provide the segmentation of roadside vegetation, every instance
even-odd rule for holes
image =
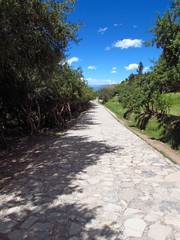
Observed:
[[[105,105],[118,115],[118,117],[128,119],[129,125],[137,127],[142,130],[147,134],[153,137],[169,144],[173,149],[180,149],[180,33],[180,24],[179,20],[180,14],[180,1],[175,0],[171,2],[171,8],[167,10],[163,16],[158,15],[154,27],[149,31],[153,33],[154,38],[150,42],[146,42],[145,45],[148,46],[155,45],[163,50],[161,55],[157,62],[152,61],[152,67],[150,72],[146,73],[143,72],[143,63],[140,62],[137,70],[137,74],[132,74],[113,89],[100,89],[97,94],[103,101]]]
[[[56,129],[61,130],[66,128],[66,122],[87,108],[89,100],[93,98],[93,90],[89,88],[85,79],[81,68],[76,69],[72,69],[66,62],[67,53],[72,43],[76,44],[80,41],[78,33],[81,23],[72,23],[68,21],[68,16],[75,8],[75,0],[59,1],[36,1],[32,0],[16,1],[2,0],[0,3],[1,14],[0,15],[0,109],[0,146],[5,147],[9,138],[20,136],[27,134],[32,135],[42,132],[46,129]]]
[[[176,135],[171,137],[167,135],[166,135],[168,130],[166,129],[167,125],[160,120],[157,116],[153,115],[149,119],[144,118],[140,121],[144,120],[144,124],[145,124],[144,128],[140,128],[139,123],[139,115],[133,112],[128,112],[128,108],[123,108],[122,103],[118,102],[118,97],[115,97],[110,99],[105,104],[106,107],[116,114],[119,119],[121,119],[126,122],[127,125],[133,128],[137,128],[145,134],[155,139],[166,142],[167,144],[168,142],[171,147],[174,140],[176,145],[176,139],[175,141]],[[173,92],[171,96],[171,94],[167,94],[169,100],[169,98],[171,99],[171,103],[170,112],[175,112],[178,107],[180,110],[180,93],[178,93],[174,94]],[[169,114],[167,116],[169,120],[169,126],[174,119],[179,119],[180,113],[179,111],[177,115],[178,116]],[[174,130],[175,134],[178,130],[177,135],[178,140],[180,135],[178,128]],[[178,146],[173,148],[178,150],[179,148],[179,144]],[[174,102],[174,96],[176,101],[178,99],[178,105],[175,100]],[[168,127],[172,129],[172,125]],[[178,121],[180,120],[175,120]],[[169,134],[170,135],[171,131]]]

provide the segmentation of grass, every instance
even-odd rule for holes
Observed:
[[[137,128],[140,128],[140,121],[144,121],[146,117],[147,121],[144,126],[143,133],[155,139],[160,140],[166,139],[165,142],[169,144],[168,145],[172,146],[176,146],[175,148],[180,150],[180,146],[177,148],[176,144],[179,145],[178,135],[179,129],[177,126],[177,131],[173,130],[174,126],[171,127],[171,123],[173,123],[175,117],[177,121],[178,121],[180,114],[180,93],[166,93],[168,94],[164,94],[164,97],[170,100],[171,103],[170,108],[168,115],[169,120],[165,125],[162,119],[156,119],[158,118],[154,116],[150,118],[149,118],[145,115],[142,116],[142,119],[134,113],[129,113],[127,118],[125,119],[124,120],[124,115],[127,111],[129,109],[124,109],[121,103],[118,102],[118,97],[112,98],[104,105],[117,115],[118,118],[123,119],[128,125],[129,126]],[[137,130],[140,131],[142,130]],[[174,142],[173,144],[171,143]]]
[[[170,109],[169,114],[175,116],[180,116],[180,94],[179,92],[177,93],[168,93],[164,94],[164,97],[168,99],[169,99],[170,103]]]
[[[158,140],[159,140],[163,137],[163,133],[164,129],[158,121],[156,117],[151,117],[153,118],[149,119],[148,124],[147,124],[145,129],[144,132],[145,134],[154,138]]]
[[[116,101],[109,101],[104,105],[111,110],[113,112],[120,118],[123,118],[124,113],[128,110],[126,108],[125,110],[122,106],[122,104]]]
[[[108,102],[118,102],[118,96],[116,96],[108,100]]]

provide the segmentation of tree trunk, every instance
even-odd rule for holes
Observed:
[[[36,106],[37,104],[38,116],[38,120],[36,130],[38,132],[40,127],[41,119],[41,117],[40,106],[37,99],[37,95],[35,98]]]
[[[63,128],[67,128],[66,124],[62,116],[62,112],[64,111],[65,106],[63,105],[60,111],[59,113],[58,111],[58,118],[59,118],[61,123],[63,127]]]
[[[61,130],[61,126],[57,118],[57,113],[58,113],[57,109],[58,105],[57,104],[55,108],[54,106],[53,112],[54,120],[55,120],[55,124],[58,126],[59,130]]]
[[[30,97],[30,101],[28,109],[28,112],[23,106],[22,104],[21,107],[24,112],[26,116],[27,120],[29,123],[31,130],[30,136],[31,135],[32,136],[34,132],[35,127],[32,121],[31,116],[31,110],[33,97]]]
[[[70,119],[72,119],[72,115],[70,105],[68,101],[67,105],[68,113]]]
[[[1,122],[0,127],[0,133],[2,145],[5,149],[7,146],[6,141],[4,135],[4,130],[5,128],[3,122]]]

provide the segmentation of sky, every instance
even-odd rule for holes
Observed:
[[[71,22],[78,23],[79,20],[84,23],[81,27],[78,33],[80,38],[82,38],[78,45],[73,44],[68,52],[67,61],[73,68],[82,67],[84,77],[88,82],[89,86],[119,83],[126,78],[132,73],[136,73],[139,62],[142,61],[144,68],[144,72],[148,72],[150,67],[152,64],[150,60],[158,60],[162,50],[155,47],[157,46],[149,47],[143,46],[143,41],[149,41],[153,38],[153,33],[148,33],[147,31],[152,28],[158,12],[163,15],[167,8],[171,4],[169,0],[104,0],[78,0],[76,4],[76,8],[74,12],[70,14],[69,19]]]

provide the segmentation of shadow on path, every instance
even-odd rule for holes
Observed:
[[[92,222],[95,221],[96,215],[101,206],[91,207],[81,203],[81,194],[83,194],[83,189],[79,187],[78,182],[82,180],[80,177],[81,174],[86,174],[86,168],[90,166],[95,166],[100,156],[114,151],[115,149],[100,141],[92,141],[86,136],[72,136],[67,133],[59,137],[54,137],[47,139],[41,144],[36,146],[34,151],[28,152],[28,148],[26,154],[14,156],[15,155],[8,156],[9,161],[3,163],[2,171],[8,171],[13,174],[13,179],[6,183],[4,187],[1,191],[0,218],[0,236],[3,240],[10,239],[35,239],[42,240],[50,239],[65,240],[75,236],[79,239],[97,239],[97,237],[107,237],[116,236],[117,233],[112,230],[107,226],[103,228],[97,226],[96,223],[92,229]],[[72,127],[74,131],[80,128],[82,124],[84,129],[91,124],[96,124],[90,116],[94,110],[91,109],[80,121],[80,125]],[[91,222],[91,228],[86,227]],[[80,197],[77,197],[78,193]]]

